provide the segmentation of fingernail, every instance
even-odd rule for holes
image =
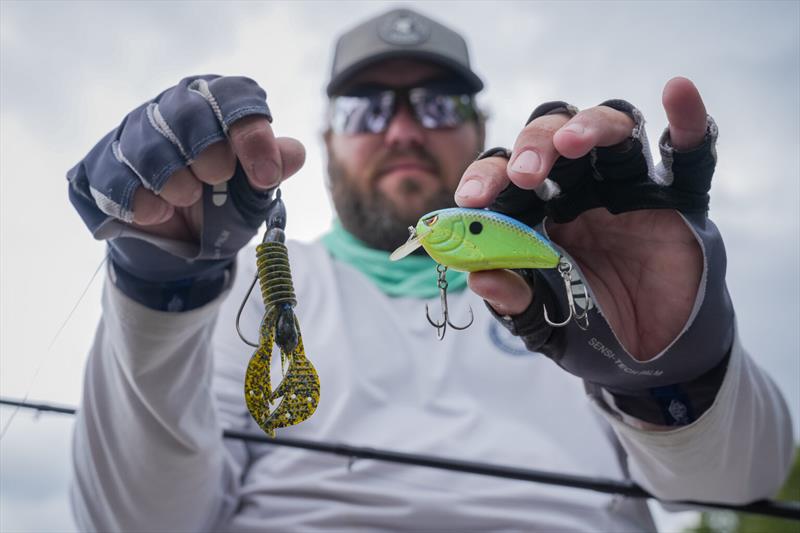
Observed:
[[[192,205],[201,199],[203,192],[203,187],[201,186],[197,186],[192,190],[190,198],[190,205]]]
[[[570,123],[561,128],[565,131],[569,131],[575,134],[580,135],[584,134],[585,130],[584,126],[578,123]]]
[[[476,179],[470,179],[464,183],[458,188],[456,192],[456,196],[463,198],[470,198],[480,196],[482,193],[484,188],[482,182]]]
[[[279,179],[279,174],[277,165],[269,159],[255,159],[252,164],[252,178],[258,184],[266,188],[274,185]]]
[[[174,209],[172,205],[165,202],[161,202],[161,208],[158,215],[157,220],[158,223],[164,222],[171,218],[174,212]]]
[[[518,155],[511,167],[513,171],[524,174],[534,174],[541,168],[541,161],[538,153],[532,150],[527,150]]]

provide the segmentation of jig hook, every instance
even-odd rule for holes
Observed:
[[[429,308],[426,303],[426,317],[428,321],[437,331],[437,336],[439,340],[443,339],[448,325],[456,330],[463,330],[472,325],[474,318],[473,312],[470,305],[469,309],[470,317],[468,324],[461,326],[457,326],[450,321],[447,294],[448,283],[446,277],[447,267],[437,263],[436,269],[438,276],[437,284],[440,292],[440,301],[442,312],[442,318],[440,322],[436,322],[431,319]]]
[[[269,239],[275,239],[275,232],[270,230],[279,229],[283,230],[285,228],[286,218],[283,206],[277,203],[282,203],[282,194],[280,189],[276,189],[274,198],[267,208],[268,218],[266,221],[266,229],[262,240],[262,244],[266,243]],[[240,325],[241,316],[248,300],[258,280],[258,270],[254,276],[253,280],[240,305],[236,316],[235,325],[237,333],[241,340],[248,345],[252,347],[258,348],[259,344],[250,341],[246,338],[241,330]],[[277,215],[272,212],[275,207],[279,207]]]
[[[570,321],[574,319],[579,328],[583,330],[587,330],[589,325],[588,318],[588,312],[591,300],[584,284],[582,289],[586,305],[584,311],[579,311],[574,298],[572,290],[572,264],[562,258],[559,263],[558,268],[559,274],[564,282],[565,290],[567,298],[568,315],[566,319],[560,323],[551,321],[548,315],[546,306],[543,306],[545,322],[553,327],[565,327]]]

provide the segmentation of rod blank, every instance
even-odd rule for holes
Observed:
[[[346,457],[352,459],[373,460],[466,473],[588,490],[609,494],[615,494],[636,498],[658,499],[634,483],[602,478],[561,474],[543,471],[400,452],[303,439],[280,437],[272,438],[262,434],[230,430],[225,430],[222,437],[250,442],[301,449]],[[800,503],[765,500],[745,505],[738,505],[710,502],[667,502],[673,504],[726,510],[800,521]],[[39,411],[73,415],[77,412],[76,408],[36,402],[24,402],[16,399],[0,397],[0,404]]]

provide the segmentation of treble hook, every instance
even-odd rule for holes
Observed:
[[[583,293],[586,304],[585,309],[581,312],[578,311],[572,291],[572,278],[571,274],[573,266],[569,262],[562,258],[558,266],[558,271],[564,282],[569,314],[565,320],[559,323],[554,322],[549,319],[546,306],[543,306],[545,322],[553,327],[565,327],[573,318],[581,330],[587,330],[589,325],[588,318],[588,311],[591,301],[585,285],[583,287]]]
[[[446,275],[447,267],[437,263],[436,269],[438,276],[437,284],[440,292],[440,302],[442,310],[442,318],[441,322],[435,322],[431,319],[428,305],[426,303],[426,317],[429,323],[437,329],[437,339],[443,340],[448,325],[456,330],[463,330],[469,327],[474,322],[474,316],[471,307],[469,307],[470,319],[466,325],[461,326],[457,326],[450,321],[447,297],[447,293],[448,283],[446,279]]]

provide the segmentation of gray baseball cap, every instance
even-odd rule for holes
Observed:
[[[335,95],[354,74],[369,66],[388,59],[397,58],[410,58],[428,61],[447,68],[464,80],[471,92],[478,93],[483,87],[483,81],[471,70],[467,45],[464,39],[454,31],[427,17],[409,9],[395,9],[364,22],[340,36],[336,44],[330,81],[326,88],[329,96]]]

